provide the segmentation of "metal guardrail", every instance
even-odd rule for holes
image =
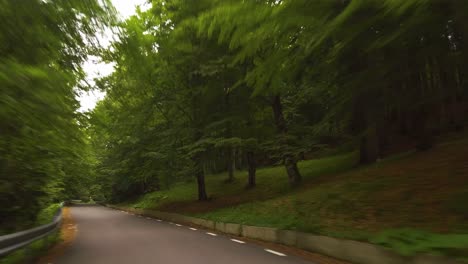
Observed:
[[[62,206],[61,206],[55,216],[52,222],[41,226],[18,232],[11,234],[0,236],[0,257],[3,257],[9,254],[30,244],[35,241],[46,237],[52,233],[60,224],[62,220]]]

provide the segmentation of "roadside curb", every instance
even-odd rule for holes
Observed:
[[[283,230],[274,228],[253,226],[231,223],[217,222],[209,220],[191,217],[173,213],[162,212],[153,210],[146,210],[114,206],[115,205],[104,205],[110,208],[128,211],[132,213],[150,217],[155,217],[164,220],[174,222],[194,224],[209,229],[232,235],[281,244],[298,248],[308,251],[323,254],[338,259],[361,264],[373,264],[377,263],[396,264],[462,264],[466,263],[444,257],[421,254],[413,257],[407,257],[401,256],[387,248],[373,244],[350,240],[334,238],[289,230]]]

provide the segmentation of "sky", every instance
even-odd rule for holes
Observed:
[[[83,68],[87,75],[86,80],[87,78],[88,83],[93,84],[94,83],[93,79],[100,76],[107,76],[113,72],[113,65],[111,64],[100,63],[99,58],[94,56],[90,56],[87,61],[83,63]],[[124,19],[129,17],[134,14],[135,14],[136,6],[145,6],[147,0],[112,0],[113,4],[119,13],[121,18]],[[78,100],[81,106],[78,111],[83,112],[89,111],[93,109],[98,101],[104,99],[105,93],[98,90],[93,90],[87,93],[83,93],[78,96]],[[103,36],[99,36],[100,40],[104,45],[109,44],[109,40],[113,37],[109,34],[112,34],[110,30]]]

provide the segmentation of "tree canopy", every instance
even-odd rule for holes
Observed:
[[[423,151],[435,144],[437,135],[463,128],[467,120],[467,72],[468,4],[458,0],[266,0],[244,1],[216,0],[152,0],[150,8],[119,22],[115,21],[113,8],[108,1],[89,0],[83,1],[12,1],[1,1],[0,85],[1,89],[0,135],[0,201],[11,206],[0,209],[2,215],[20,215],[25,219],[32,219],[39,208],[48,201],[89,195],[115,202],[127,200],[145,193],[169,188],[178,182],[197,180],[199,201],[211,199],[205,184],[205,174],[227,171],[226,185],[236,180],[236,171],[246,169],[249,176],[245,188],[254,188],[256,168],[260,166],[283,165],[292,188],[301,185],[301,174],[296,162],[315,156],[321,149],[341,147],[348,151],[359,150],[361,164],[371,163],[394,152],[413,147]],[[99,55],[104,62],[114,63],[116,69],[111,75],[97,79],[95,88],[106,92],[106,96],[91,113],[81,114],[77,112],[76,92],[87,87],[83,82],[84,73],[80,65],[88,55]],[[96,31],[111,25],[118,35],[108,48],[97,45]],[[1,224],[12,223],[14,218],[2,217]],[[34,208],[29,214],[20,214],[22,208]]]
[[[100,87],[108,92],[108,97],[91,113],[92,126],[99,135],[94,143],[100,154],[98,173],[108,185],[106,196],[117,200],[168,187],[175,182],[197,178],[200,201],[209,198],[204,186],[204,174],[228,170],[227,182],[234,180],[236,168],[247,168],[250,176],[247,187],[255,186],[255,167],[264,165],[284,164],[292,186],[300,185],[301,175],[296,163],[319,149],[347,144],[360,149],[361,163],[371,163],[393,151],[399,143],[424,149],[431,148],[436,134],[462,127],[466,119],[466,85],[464,79],[466,73],[464,39],[466,35],[466,20],[460,12],[468,7],[459,1],[416,0],[412,1],[286,1],[159,0],[151,1],[152,9],[138,13],[120,24],[120,39],[105,53],[105,59],[116,63],[116,71],[109,77],[101,80]]]
[[[88,156],[91,149],[87,147],[88,139],[83,132],[87,122],[83,115],[77,112],[79,105],[76,99],[79,87],[84,87],[83,83],[84,73],[80,65],[88,55],[96,51],[96,32],[112,20],[112,8],[108,2],[91,0],[83,1],[37,1],[33,0],[21,1],[10,0],[0,2],[1,31],[0,37],[0,94],[0,204],[5,205],[0,208],[0,225],[3,232],[32,223],[38,211],[52,202],[63,200],[77,196],[80,188],[86,185],[86,180],[91,168]]]

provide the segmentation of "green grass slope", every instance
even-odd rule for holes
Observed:
[[[197,187],[194,181],[186,183],[179,183],[168,190],[155,192],[147,194],[136,201],[126,204],[138,208],[153,209],[190,214],[194,214],[202,212],[209,212],[218,209],[254,201],[261,201],[270,199],[297,191],[289,186],[285,170],[281,165],[276,167],[263,168],[257,170],[257,186],[253,189],[246,189],[247,179],[247,173],[244,171],[236,173],[234,182],[226,183],[227,174],[207,175],[206,180],[207,191],[211,200],[207,202],[197,202]],[[306,183],[322,180],[329,175],[350,169],[355,166],[357,159],[357,153],[352,153],[338,156],[316,160],[303,161],[299,163],[299,167]]]
[[[207,189],[212,199],[207,202],[196,202],[196,183],[186,183],[180,184],[169,190],[147,194],[128,206],[174,212],[220,221],[304,231],[339,237],[373,242],[394,248],[403,254],[413,254],[417,252],[426,252],[456,256],[468,256],[468,189],[468,138],[441,144],[426,152],[412,152],[392,157],[366,167],[356,167],[357,154],[353,153],[327,158],[300,162],[299,167],[304,177],[304,184],[299,188],[293,189],[289,187],[284,167],[272,167],[258,170],[258,187],[247,191],[244,187],[246,182],[246,172],[237,172],[235,183],[224,183],[225,174],[207,176]]]

